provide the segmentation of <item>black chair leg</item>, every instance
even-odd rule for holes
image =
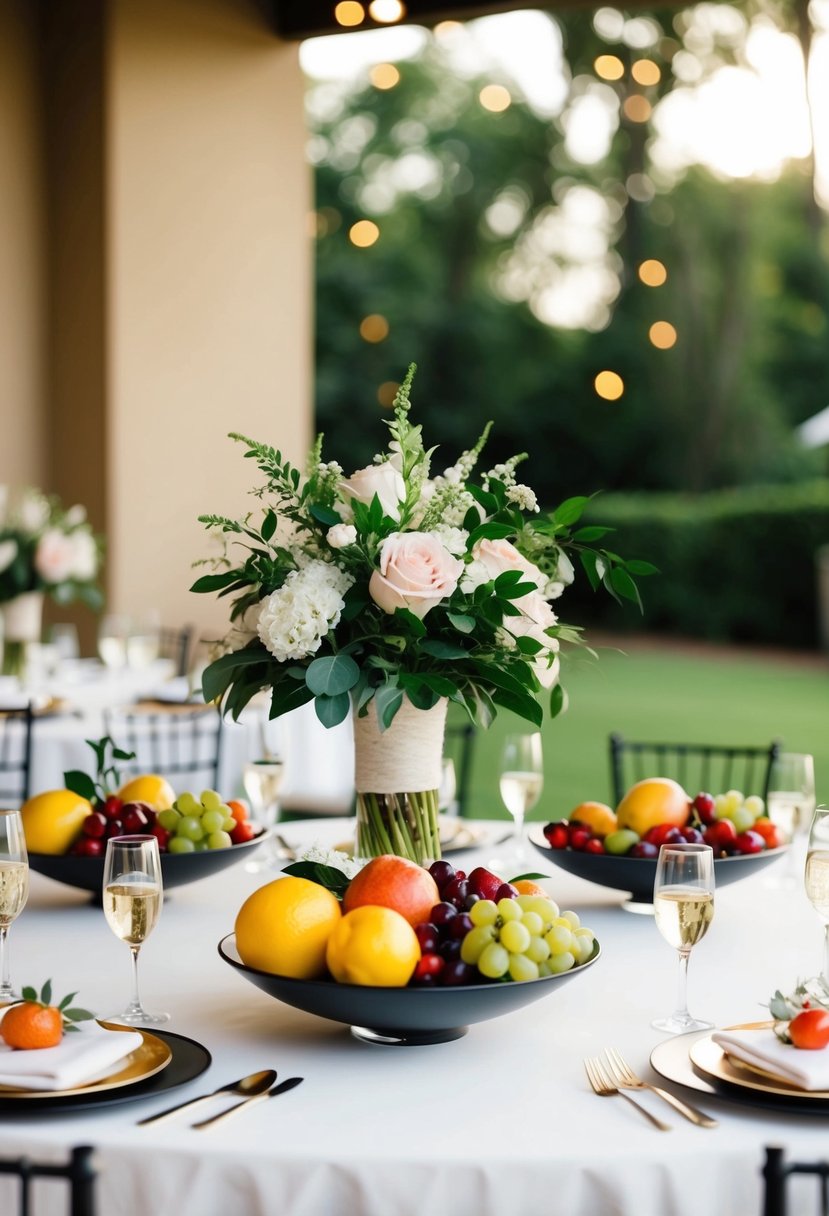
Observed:
[[[766,1161],[762,1172],[765,1180],[765,1188],[763,1212],[762,1216],[786,1216],[786,1202],[785,1193],[786,1171],[783,1161],[784,1151],[780,1146],[771,1146],[766,1148]]]
[[[72,1189],[71,1216],[94,1216],[94,1194],[96,1171],[93,1160],[93,1149],[89,1146],[80,1146],[72,1149],[71,1166]]]

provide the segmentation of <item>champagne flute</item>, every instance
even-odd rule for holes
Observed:
[[[824,922],[824,949],[823,974],[824,981],[829,985],[829,807],[822,806],[815,809],[809,835],[805,868],[805,885],[806,895]]]
[[[542,740],[540,732],[508,734],[503,744],[499,784],[501,798],[515,822],[514,843],[514,857],[519,860],[523,857],[523,830],[526,813],[534,807],[538,801],[543,787],[543,773]]]
[[[112,1019],[132,1025],[156,1025],[170,1020],[167,1013],[147,1013],[141,1003],[138,984],[138,956],[141,947],[156,925],[161,909],[163,894],[160,858],[157,839],[152,836],[133,835],[110,838],[107,843],[103,882],[103,905],[107,923],[117,937],[130,947],[133,966],[133,996],[126,1010]]]
[[[279,756],[270,755],[247,763],[243,770],[243,785],[255,818],[266,828],[273,828],[278,821],[280,808],[279,796],[284,776],[284,762]],[[258,855],[245,864],[248,872],[255,873],[270,869],[279,863],[273,840],[265,841]]]
[[[714,913],[714,883],[713,849],[706,845],[686,844],[682,845],[663,845],[660,849],[654,888],[654,910],[657,929],[665,940],[678,951],[679,961],[677,1007],[670,1017],[653,1021],[652,1027],[675,1034],[711,1028],[712,1023],[692,1018],[687,1007],[687,970],[691,949],[706,934]]]
[[[29,880],[29,868],[22,820],[18,810],[0,810],[0,1005],[21,999],[10,983],[7,937],[10,925],[21,912],[27,901]]]
[[[108,670],[115,671],[123,669],[127,662],[127,640],[130,628],[128,618],[121,616],[109,614],[103,616],[100,622],[97,641],[99,657]]]
[[[794,887],[799,885],[802,854],[798,844],[809,830],[816,803],[813,755],[800,753],[779,753],[772,765],[767,796],[767,812],[773,823],[780,828],[790,843],[787,872],[780,881],[780,885]]]

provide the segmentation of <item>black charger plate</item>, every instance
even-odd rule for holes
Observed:
[[[47,1111],[62,1112],[69,1109],[88,1109],[128,1102],[156,1096],[186,1084],[206,1071],[212,1061],[211,1053],[197,1041],[175,1033],[152,1027],[152,1034],[167,1043],[172,1052],[172,1057],[166,1068],[145,1080],[129,1085],[92,1094],[55,1095],[32,1102],[0,1096],[0,1116],[9,1115],[16,1119],[26,1116],[40,1117]]]

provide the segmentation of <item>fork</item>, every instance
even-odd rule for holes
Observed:
[[[719,1126],[718,1121],[706,1115],[696,1108],[684,1102],[671,1093],[647,1082],[641,1080],[616,1049],[608,1048],[604,1053],[609,1073],[621,1089],[647,1089],[661,1097],[686,1118],[698,1126],[710,1128]]]
[[[621,1096],[628,1102],[654,1126],[658,1129],[664,1131],[672,1130],[671,1126],[659,1120],[621,1089],[614,1085],[606,1073],[599,1059],[590,1057],[584,1059],[584,1064],[588,1079],[593,1090],[598,1096]]]

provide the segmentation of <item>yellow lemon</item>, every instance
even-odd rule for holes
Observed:
[[[642,836],[652,827],[665,823],[680,827],[687,823],[690,815],[690,801],[684,789],[675,781],[669,778],[656,777],[643,780],[632,786],[623,797],[616,811],[618,829],[629,828]]]
[[[271,973],[298,979],[311,979],[324,975],[326,967],[326,948],[330,935],[341,920],[340,904],[332,893],[317,883],[296,876],[285,876],[269,883],[255,891],[243,904],[237,916],[235,926],[237,949],[242,960],[246,965]]]
[[[365,904],[344,915],[330,936],[326,956],[328,967],[337,982],[371,986],[404,987],[408,982],[421,955],[419,943],[413,928],[401,914],[389,908]]]
[[[585,801],[578,805],[569,815],[570,821],[576,821],[586,824],[598,837],[604,837],[617,829],[617,817],[615,812],[607,805],[594,801]]]
[[[91,802],[66,788],[41,793],[29,799],[20,810],[27,847],[33,853],[64,854],[75,840],[85,819],[92,809]]]
[[[118,796],[124,802],[142,802],[147,804],[157,811],[170,809],[176,797],[175,793],[168,781],[162,776],[155,774],[148,774],[135,777],[126,783],[118,792]]]

